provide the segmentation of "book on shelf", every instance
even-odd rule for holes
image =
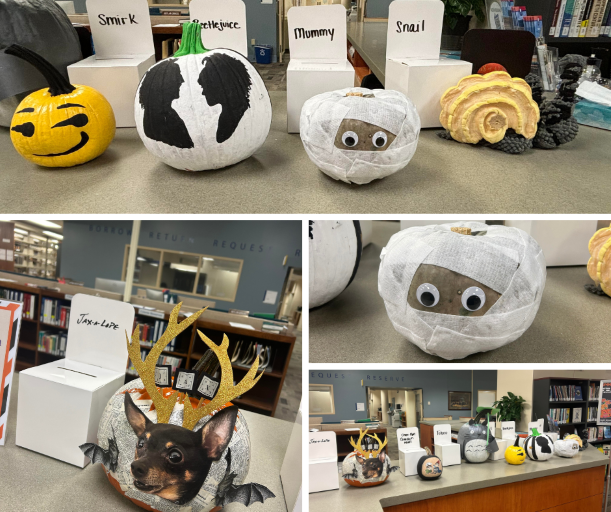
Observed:
[[[606,7],[606,0],[593,0],[590,16],[585,35],[585,37],[597,37],[605,7]]]
[[[570,408],[560,408],[558,409],[550,409],[549,414],[552,420],[553,421],[559,424],[565,424],[570,422]]]
[[[594,421],[598,420],[597,419],[598,408],[596,407],[589,407],[588,410],[588,417],[587,421],[589,422]]]
[[[568,37],[578,37],[579,33],[579,28],[583,19],[584,14],[587,4],[587,0],[576,0],[575,8],[570,27]]]
[[[590,427],[587,429],[588,433],[588,441],[593,441],[597,440],[597,428],[595,427]]]
[[[550,392],[549,401],[572,401],[583,400],[581,386],[571,385],[554,385],[550,387]]]
[[[564,13],[563,18],[560,24],[560,32],[559,37],[568,37],[572,19],[573,17],[573,11],[575,4],[575,0],[566,0],[565,9]]]
[[[58,356],[65,357],[67,342],[67,335],[63,333],[52,333],[45,331],[39,331],[38,348],[39,352],[43,352]]]
[[[157,365],[170,365],[172,368],[172,374],[175,372],[176,368],[182,367],[181,366],[183,359],[181,358],[166,355],[162,354],[157,361]],[[138,375],[136,370],[133,364],[130,359],[127,371],[128,375]],[[144,361],[149,352],[150,351],[146,349],[141,349],[141,359]]]
[[[556,0],[559,2],[559,6],[558,15],[555,22],[554,29],[554,34],[549,34],[560,38],[562,25],[564,18],[564,14],[567,0]]]
[[[34,320],[36,319],[35,309],[36,307],[36,296],[31,294],[4,288],[0,288],[0,298],[7,300],[21,302],[23,303],[22,312],[22,318]]]
[[[40,321],[46,324],[67,328],[69,324],[70,316],[70,307],[62,305],[60,300],[42,297],[41,302],[41,306]]]
[[[598,427],[598,432],[597,439],[599,440],[603,440],[604,438],[604,427]]]
[[[607,1],[607,4],[603,16],[601,27],[599,32],[599,36],[608,37],[610,29],[611,29],[611,25],[609,25],[611,16],[611,1]]]
[[[604,439],[611,439],[611,426],[605,426],[604,429]]]
[[[590,383],[589,388],[589,400],[598,400],[600,391],[600,386],[595,383]]]
[[[584,14],[579,30],[579,37],[585,37],[593,4],[594,0],[587,0],[587,2]]]
[[[573,423],[578,423],[582,421],[582,409],[580,408],[574,408],[573,411]]]
[[[161,320],[157,320],[153,322],[143,322],[135,320],[134,323],[134,330],[138,324],[140,328],[140,344],[151,348],[161,337],[167,328],[168,326],[168,322]],[[175,338],[166,346],[165,351],[175,351],[177,339]]]

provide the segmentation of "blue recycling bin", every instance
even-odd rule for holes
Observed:
[[[268,45],[255,45],[255,52],[256,62],[259,64],[270,64],[272,56],[272,46]]]

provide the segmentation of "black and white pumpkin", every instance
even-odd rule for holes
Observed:
[[[554,443],[550,435],[544,434],[540,434],[538,435],[531,435],[527,437],[524,443],[524,448],[529,459],[536,461],[543,461],[548,460],[554,455]]]
[[[571,458],[575,456],[579,452],[580,448],[579,442],[574,439],[562,439],[554,442],[554,451],[558,456],[567,458]]]
[[[359,265],[362,249],[361,229],[359,221],[343,220],[339,221],[323,220],[309,221],[309,289],[310,293],[309,304],[310,308],[321,306],[339,295],[351,283],[355,276]]]
[[[15,43],[21,45],[39,54],[52,64],[68,80],[67,66],[82,59],[79,38],[68,17],[58,4],[53,0],[0,0],[0,126],[9,126],[13,115],[21,100],[34,91],[42,88],[47,85],[43,77],[31,66],[20,59],[5,54],[1,51]]]
[[[263,80],[252,64],[239,53],[226,49],[205,50],[201,41],[201,26],[197,23],[184,23],[181,47],[173,56],[157,63],[149,69],[140,82],[135,99],[135,116],[137,130],[146,148],[165,163],[175,168],[190,171],[198,171],[222,168],[239,162],[249,157],[262,146],[270,130],[272,114],[271,101]]]

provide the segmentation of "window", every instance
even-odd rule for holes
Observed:
[[[168,289],[176,293],[186,293],[234,303],[236,296],[243,263],[243,260],[216,256],[155,249],[146,247],[138,247],[133,281],[136,286],[155,289]],[[126,277],[130,247],[126,244],[123,272],[123,281]]]
[[[309,415],[318,415],[335,414],[333,389],[332,385],[309,384]]]

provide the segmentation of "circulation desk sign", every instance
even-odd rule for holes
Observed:
[[[605,426],[607,425],[611,426],[611,380],[602,380],[600,383],[600,391],[598,401],[598,406],[597,425]]]

